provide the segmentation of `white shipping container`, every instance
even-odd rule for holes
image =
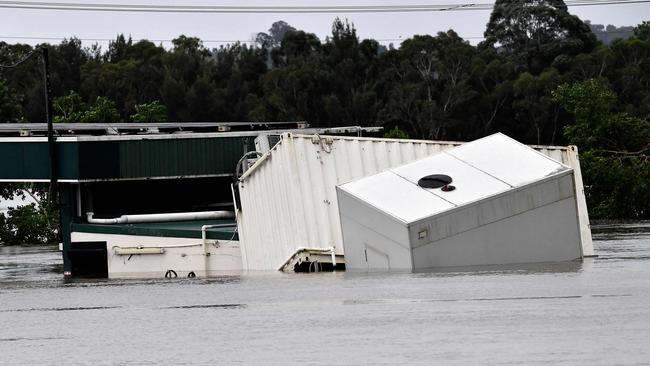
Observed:
[[[237,215],[238,229],[244,270],[276,270],[300,248],[334,248],[338,254],[343,254],[343,245],[336,192],[336,186],[426,157],[438,152],[450,149],[462,143],[456,142],[329,136],[284,134],[278,144],[261,158],[241,177],[238,184],[240,199]],[[565,164],[574,168],[583,249],[584,255],[593,255],[593,249],[576,148],[541,146],[537,150]]]
[[[568,261],[582,258],[582,250],[572,169],[501,134],[496,134],[441,153],[395,168],[342,185],[337,187],[347,269],[421,269],[437,267]]]

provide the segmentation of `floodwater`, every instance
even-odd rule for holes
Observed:
[[[0,248],[0,365],[324,365],[342,364],[349,365],[646,365],[650,364],[650,225],[611,227],[593,233],[598,257],[582,263],[459,269],[425,273],[328,273],[306,274],[261,273],[209,279],[103,280],[62,281],[60,253],[48,248]]]

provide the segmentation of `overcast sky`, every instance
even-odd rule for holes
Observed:
[[[332,21],[337,16],[348,19],[354,23],[361,38],[375,38],[386,44],[391,42],[396,45],[415,34],[432,34],[452,28],[473,43],[479,42],[491,11],[432,12],[428,13],[300,14],[188,14],[37,10],[0,9],[0,39],[10,43],[24,43],[35,44],[41,42],[58,43],[58,40],[47,40],[19,39],[10,37],[50,37],[59,38],[75,36],[82,39],[114,39],[118,33],[130,34],[134,39],[169,40],[181,34],[202,38],[206,47],[216,47],[220,44],[211,40],[233,40],[250,41],[257,32],[267,30],[274,21],[283,20],[296,28],[314,33],[322,40],[330,33]],[[645,20],[650,20],[650,3],[637,4],[591,6],[570,8],[570,12],[595,23],[617,25],[636,25]],[[228,5],[369,5],[399,5],[404,3],[396,0],[314,1],[277,0],[257,1],[219,1],[189,0],[183,2],[138,0],[138,4]],[[465,0],[412,0],[408,4],[444,4],[469,2]],[[59,0],[73,2],[96,3],[130,3],[117,0]],[[84,45],[90,45],[94,41],[84,41]],[[106,42],[99,42],[105,50]],[[483,0],[482,4],[494,1]],[[166,47],[170,42],[163,42]]]

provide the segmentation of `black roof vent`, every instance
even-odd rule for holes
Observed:
[[[452,178],[450,176],[439,174],[434,174],[436,175],[431,175],[423,177],[418,181],[418,185],[423,188],[437,189],[438,188],[444,187],[448,185],[452,182]]]

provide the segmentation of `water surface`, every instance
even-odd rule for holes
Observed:
[[[314,365],[428,365],[432,364],[455,365],[648,365],[650,361],[650,228],[637,225],[631,228],[609,227],[594,233],[597,258],[580,263],[451,269],[421,273],[350,273],[288,274],[272,272],[220,277],[215,279],[93,280],[62,281],[61,260],[58,251],[44,247],[0,248],[0,365],[8,365]]]

